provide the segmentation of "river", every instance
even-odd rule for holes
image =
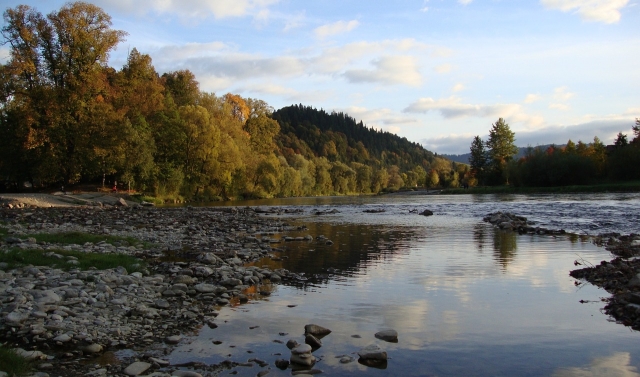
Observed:
[[[304,343],[304,325],[313,323],[332,329],[332,333],[322,339],[323,346],[312,353],[319,359],[314,368],[335,376],[640,376],[640,334],[614,322],[600,311],[607,292],[568,276],[576,263],[595,264],[612,258],[608,251],[594,245],[589,236],[609,232],[640,233],[640,194],[575,194],[567,195],[484,195],[480,196],[404,195],[361,197],[301,198],[223,203],[217,205],[276,207],[298,212],[264,215],[267,220],[285,222],[303,230],[268,237],[312,235],[315,241],[274,243],[281,251],[273,252],[282,260],[265,259],[254,264],[287,269],[306,277],[302,284],[259,287],[272,293],[268,296],[256,294],[246,303],[221,307],[216,329],[205,327],[191,335],[167,357],[174,364],[190,362],[217,363],[227,360],[246,364],[221,373],[255,377],[259,372],[271,369],[267,376],[291,376],[291,369],[282,371],[274,366],[275,359],[289,359],[290,353],[285,344],[290,338]],[[568,231],[568,235],[521,235],[499,231],[481,220],[486,215],[497,210],[524,216],[543,227]],[[374,342],[389,353],[387,364],[377,368],[358,363],[357,351]],[[376,332],[392,328],[398,332],[398,343],[390,343],[374,338]],[[431,210],[435,214],[426,218],[413,211]],[[330,245],[315,240],[320,234],[334,242]],[[340,363],[345,356],[354,357],[354,362]],[[331,214],[315,215],[316,211],[335,210]],[[269,363],[262,367],[254,359]]]

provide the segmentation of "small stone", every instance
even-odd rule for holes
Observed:
[[[152,366],[150,363],[137,361],[139,362],[135,362],[124,369],[123,373],[130,376],[137,376],[143,373],[147,370]]]
[[[165,339],[166,343],[171,344],[177,344],[182,340],[182,336],[180,335],[172,335],[174,336],[169,336]]]
[[[98,353],[102,351],[103,349],[102,345],[94,343],[87,346],[82,349],[84,352],[92,354],[93,353]]]

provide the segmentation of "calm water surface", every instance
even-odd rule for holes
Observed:
[[[237,367],[221,375],[256,376],[258,372],[270,368],[269,376],[290,376],[291,370],[281,371],[273,365],[277,358],[289,359],[290,352],[284,344],[289,338],[304,342],[304,324],[317,323],[334,331],[323,339],[323,346],[313,353],[319,360],[315,367],[327,375],[352,376],[640,376],[640,334],[612,321],[600,312],[608,293],[587,284],[578,284],[568,275],[576,260],[595,264],[611,257],[608,252],[593,245],[587,235],[616,231],[623,233],[640,232],[640,194],[593,194],[558,196],[393,196],[362,198],[315,198],[227,203],[222,205],[276,206],[302,209],[302,214],[264,216],[269,219],[305,226],[309,229],[275,236],[324,235],[335,242],[330,246],[315,242],[288,242],[275,245],[283,250],[274,254],[285,257],[281,262],[265,259],[255,265],[282,268],[302,274],[309,280],[297,286],[278,285],[261,288],[273,291],[269,297],[256,296],[247,304],[221,308],[216,330],[205,327],[182,344],[168,357],[173,364],[195,361],[211,364],[227,360],[244,363],[255,357],[270,364],[266,367],[253,366]],[[566,229],[578,235],[560,237],[521,235],[502,232],[481,221],[484,215],[499,210],[517,213],[546,227]],[[383,370],[358,364],[357,350],[374,342],[386,350],[390,358]],[[375,332],[394,328],[399,334],[399,343],[388,343],[374,338]],[[428,218],[408,212],[414,209],[430,209],[436,214]],[[339,213],[316,217],[314,210],[338,209]],[[357,361],[341,365],[340,356],[352,355]],[[365,209],[385,209],[383,213],[364,213]]]

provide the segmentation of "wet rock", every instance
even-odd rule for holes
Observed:
[[[390,329],[388,330],[381,331],[375,334],[375,337],[384,341],[395,343],[399,342],[398,341],[398,332],[392,329]]]
[[[305,325],[305,334],[310,334],[316,336],[321,336],[319,337],[325,336],[331,333],[331,330],[315,324],[307,324],[309,325]]]
[[[282,370],[286,370],[290,364],[290,361],[283,359],[277,359],[275,362],[275,366],[278,368]]]
[[[385,361],[388,357],[386,351],[382,350],[377,344],[371,344],[358,351],[359,358],[366,360]]]
[[[312,334],[307,334],[305,337],[305,343],[311,346],[314,350],[319,348],[322,347],[322,342]]]
[[[299,344],[296,340],[292,339],[291,339],[287,341],[286,345],[290,350],[298,346]]]
[[[419,214],[423,216],[432,216],[433,214],[434,213],[430,210],[426,209],[419,213]]]
[[[292,349],[291,352],[290,362],[293,364],[309,367],[313,366],[316,362],[316,358],[312,354],[312,347],[307,344],[301,344]]]

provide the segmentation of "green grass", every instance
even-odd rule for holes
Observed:
[[[496,186],[474,187],[466,190],[461,188],[449,189],[445,189],[440,192],[443,194],[524,194],[547,193],[583,193],[606,192],[640,192],[640,181],[628,181],[630,182],[612,183],[606,183],[590,185],[557,186],[553,187],[525,187],[503,186]]]
[[[124,242],[129,245],[143,245],[143,247],[148,248],[152,246],[150,243],[141,241],[132,237],[125,237],[109,235],[97,235],[80,232],[66,232],[64,233],[44,233],[28,235],[25,237],[33,237],[39,242],[43,242],[63,244],[79,244],[81,245],[88,242],[93,243],[104,241],[110,244],[120,243],[121,245]]]
[[[32,369],[32,364],[22,357],[16,354],[13,350],[0,345],[0,371],[6,372],[10,376],[23,376],[28,374]]]
[[[129,273],[143,270],[146,267],[144,262],[132,256],[121,254],[109,254],[87,253],[73,251],[59,250],[32,250],[12,249],[5,253],[0,253],[0,262],[4,262],[8,264],[9,269],[17,267],[30,265],[39,266],[46,266],[68,270],[76,268],[83,270],[94,268],[101,270],[113,268],[120,266],[124,267]],[[78,259],[79,264],[69,264],[67,257],[74,257]],[[53,253],[66,257],[62,259],[49,254]]]

